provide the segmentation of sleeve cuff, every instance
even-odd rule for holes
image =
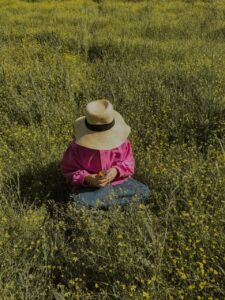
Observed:
[[[84,182],[85,177],[91,174],[88,171],[84,170],[78,170],[74,175],[73,181],[74,183],[75,184],[87,186],[88,184]]]
[[[85,177],[91,174],[85,170],[83,170],[81,175],[80,182],[82,185],[87,186],[89,185],[85,182],[84,181]]]
[[[119,166],[113,166],[113,168],[116,168],[118,172],[116,178],[117,179],[121,178],[122,177],[127,177],[125,176],[124,175],[124,174],[122,170]]]

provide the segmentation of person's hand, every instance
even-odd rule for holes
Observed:
[[[96,187],[100,187],[99,182],[99,178],[101,178],[97,175],[99,174],[91,174],[87,176],[86,176],[84,180],[84,182],[88,184],[89,186]]]
[[[114,179],[117,175],[117,171],[118,172],[116,168],[110,168],[106,177],[104,178],[103,178],[97,174],[91,174],[85,177],[85,182],[86,182],[91,186],[99,187],[103,187],[110,182],[114,180]]]
[[[117,175],[118,171],[117,168],[112,167],[112,168],[109,169],[106,177],[102,178],[99,179],[99,184],[102,186],[104,186],[109,183],[112,182]]]

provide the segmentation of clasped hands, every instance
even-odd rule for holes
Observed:
[[[84,181],[90,185],[90,186],[97,187],[103,187],[109,183],[114,180],[114,179],[117,175],[118,171],[117,168],[112,167],[112,168],[109,169],[108,172],[107,176],[103,178],[97,174],[91,174],[85,177]]]

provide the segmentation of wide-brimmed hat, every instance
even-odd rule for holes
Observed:
[[[75,120],[75,130],[76,142],[77,144],[88,148],[100,150],[107,150],[118,147],[120,145],[124,142],[130,133],[131,129],[126,123],[120,113],[113,109],[113,105],[108,100],[104,99],[100,99],[98,100],[89,102],[86,106],[85,115],[86,116],[82,116]]]

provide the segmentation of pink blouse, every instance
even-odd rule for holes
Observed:
[[[85,177],[91,174],[97,174],[100,170],[107,169],[114,167],[117,168],[118,172],[117,175],[111,183],[113,187],[114,186],[120,184],[125,181],[134,174],[135,162],[132,150],[131,144],[127,138],[121,145],[116,147],[109,150],[98,150],[89,148],[76,144],[76,138],[70,142],[70,143],[67,149],[64,154],[60,164],[60,168],[63,175],[72,185],[72,191],[75,191],[79,185],[84,186],[89,186],[84,180]]]

